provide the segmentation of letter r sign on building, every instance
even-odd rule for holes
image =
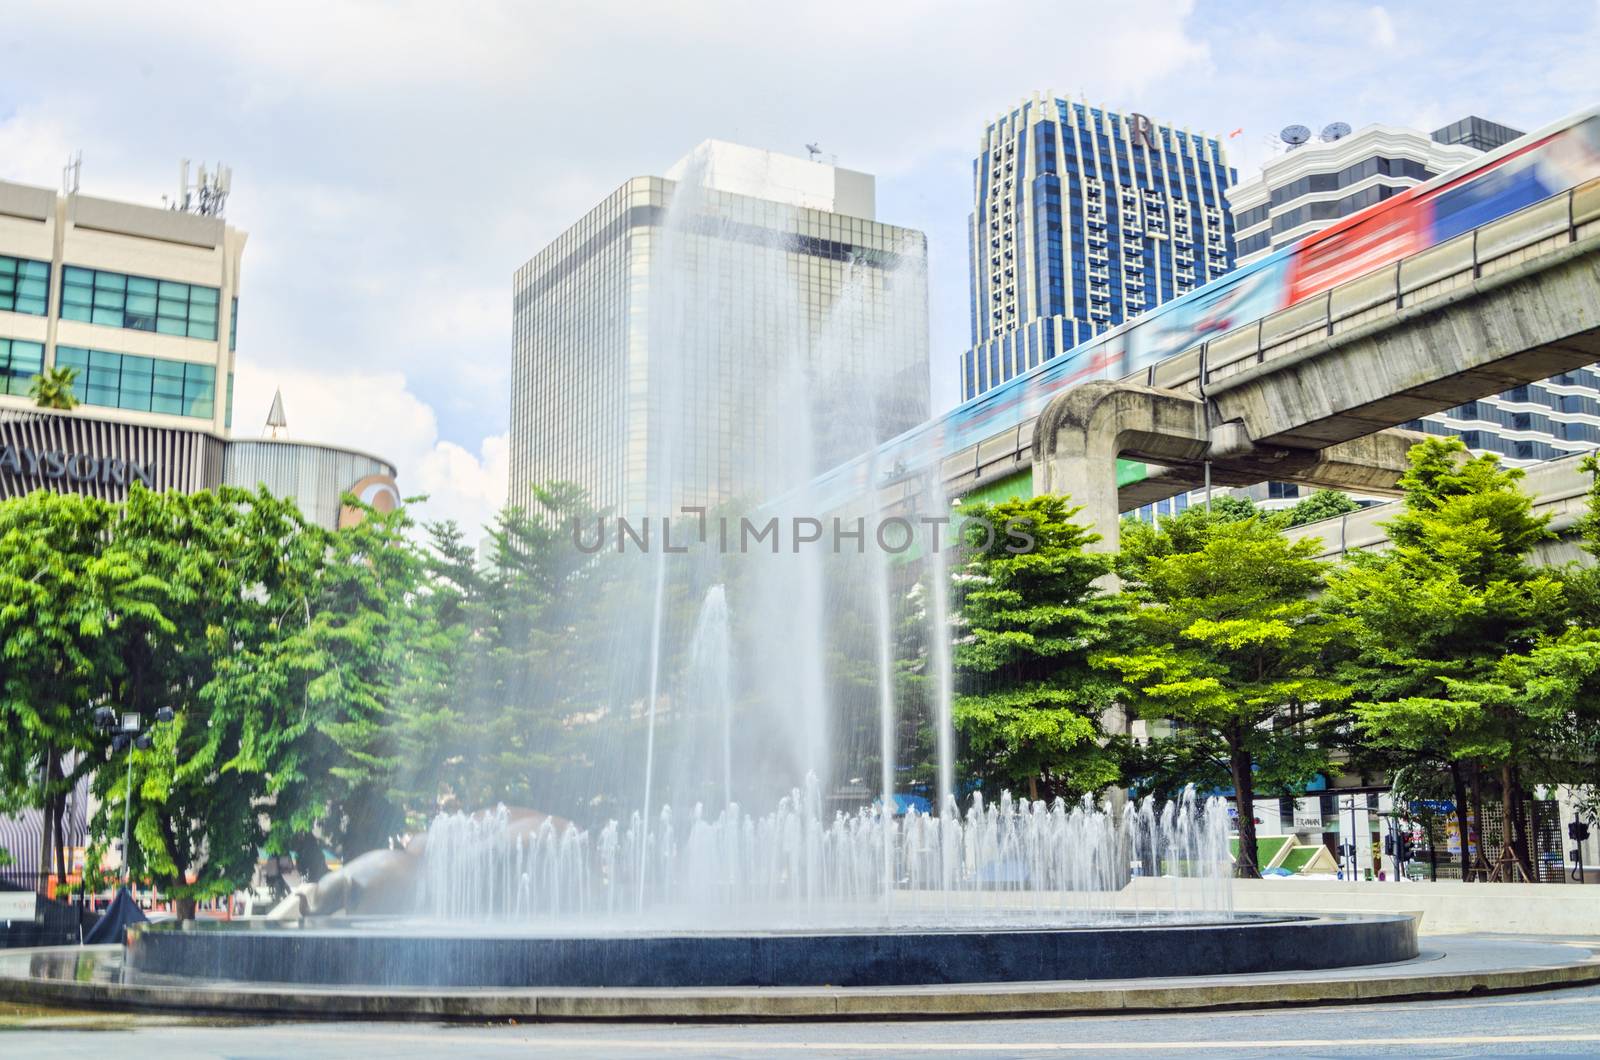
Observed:
[[[1154,133],[1154,125],[1148,117],[1142,114],[1134,113],[1129,116],[1129,134],[1131,143],[1143,142],[1144,146],[1150,151],[1159,150]]]

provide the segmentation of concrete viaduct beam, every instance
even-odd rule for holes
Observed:
[[[1262,328],[1238,330],[1206,345],[1204,382],[1192,381],[1181,390],[1107,381],[1088,383],[1053,399],[1036,422],[1033,453],[1034,492],[1070,493],[1102,535],[1100,549],[1116,549],[1118,512],[1198,485],[1209,460],[1214,482],[1226,485],[1277,479],[1377,493],[1391,492],[1416,436],[1392,430],[1399,423],[1600,361],[1600,234],[1564,243],[1574,231],[1567,225],[1546,241],[1480,264],[1476,241],[1443,250],[1472,249],[1463,268],[1409,295],[1432,291],[1421,301],[1401,305],[1398,292],[1345,327],[1333,316],[1334,294],[1359,286],[1390,284],[1396,274],[1381,270],[1278,314],[1312,322],[1311,332],[1279,346],[1261,346]],[[1162,465],[1169,469],[1117,493],[1114,459],[1120,456]],[[1258,343],[1240,354],[1236,335]]]
[[[1429,436],[1423,433],[1394,428],[1318,450],[1277,448],[1247,443],[1241,424],[1224,424],[1213,427],[1211,482],[1218,486],[1247,486],[1268,480],[1382,496],[1399,495],[1398,480],[1407,467],[1409,450]],[[1204,464],[1160,467],[1143,480],[1121,486],[1118,505],[1123,513],[1204,485]],[[1248,448],[1232,447],[1224,439],[1235,436],[1245,441]]]
[[[1205,403],[1188,393],[1126,383],[1099,380],[1073,389],[1048,405],[1035,428],[1033,466],[1035,493],[1069,493],[1101,535],[1100,550],[1117,549],[1119,512],[1191,488],[1204,480],[1204,464],[1210,460],[1213,481],[1221,485],[1253,483],[1273,479],[1383,494],[1394,493],[1410,447],[1425,436],[1413,432],[1387,431],[1322,450],[1301,450],[1252,443],[1240,424],[1221,424],[1207,430]],[[1115,463],[1118,456],[1166,465],[1141,493],[1141,483],[1117,489]]]
[[[1591,237],[1466,282],[1450,291],[1289,352],[1213,372],[1203,389],[1219,421],[1239,421],[1258,443],[1310,450],[1345,441],[1521,385],[1600,361],[1600,237]]]

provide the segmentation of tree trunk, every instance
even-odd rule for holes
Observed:
[[[1486,857],[1482,847],[1484,835],[1483,824],[1481,769],[1477,762],[1473,762],[1471,769],[1471,793],[1473,836],[1476,842],[1476,852],[1469,855],[1469,846],[1468,837],[1462,836],[1463,866],[1470,863],[1473,878],[1487,882],[1488,875]]]
[[[52,766],[54,755],[52,747],[46,746],[41,764],[40,779],[41,783],[40,804],[39,870],[40,876],[35,887],[41,894],[48,891],[47,878],[52,858],[51,849],[52,831],[50,827],[51,786]]]
[[[1528,848],[1528,840],[1521,787],[1514,768],[1508,762],[1502,765],[1501,778],[1505,836],[1503,840],[1510,846],[1524,880],[1532,882],[1533,878]]]
[[[65,851],[64,817],[66,797],[64,793],[56,799],[53,814],[53,823],[52,827],[56,856],[56,875],[61,884],[65,887],[67,876],[67,867]]]
[[[1237,809],[1239,852],[1235,867],[1235,877],[1247,879],[1260,879],[1260,869],[1257,861],[1256,832],[1253,817],[1253,790],[1252,757],[1245,748],[1243,734],[1234,728],[1228,735],[1230,768],[1234,786]]]
[[[1453,759],[1449,764],[1455,802],[1455,810],[1461,854],[1462,878],[1463,882],[1470,882],[1475,878],[1470,871],[1469,837],[1471,833],[1471,825],[1465,780],[1462,775],[1460,764]]]
[[[193,921],[196,917],[196,900],[191,897],[181,897],[176,899],[174,904],[176,916],[180,921]]]
[[[1510,773],[1517,813],[1516,818],[1516,850],[1530,881],[1534,881],[1531,837],[1529,833],[1528,824],[1529,801],[1527,790],[1522,783],[1520,769],[1513,766]]]

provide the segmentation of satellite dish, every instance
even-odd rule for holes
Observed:
[[[1324,142],[1332,142],[1350,135],[1352,129],[1346,122],[1335,122],[1327,125],[1321,130],[1320,140]]]
[[[1309,128],[1303,125],[1294,124],[1285,127],[1280,134],[1280,139],[1291,148],[1297,147],[1307,142],[1311,134]]]

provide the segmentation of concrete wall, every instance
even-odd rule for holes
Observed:
[[[1234,881],[1235,909],[1242,912],[1402,912],[1420,916],[1420,933],[1437,935],[1489,932],[1579,937],[1600,934],[1600,885],[1483,884],[1452,881],[1405,883],[1385,883],[1278,879],[1255,881]],[[1133,885],[1159,889],[1163,880],[1139,879]]]
[[[1587,495],[1594,477],[1579,467],[1588,454],[1576,454],[1535,465],[1527,469],[1521,487],[1533,498],[1535,515],[1551,515],[1551,529],[1565,535],[1587,511]],[[1401,501],[1373,506],[1330,519],[1307,524],[1285,531],[1285,535],[1293,540],[1316,538],[1322,543],[1321,559],[1338,559],[1350,551],[1382,550],[1389,544],[1382,524],[1391,520],[1401,511]],[[1558,541],[1541,547],[1539,558],[1547,563],[1584,562],[1588,557],[1569,541]]]

